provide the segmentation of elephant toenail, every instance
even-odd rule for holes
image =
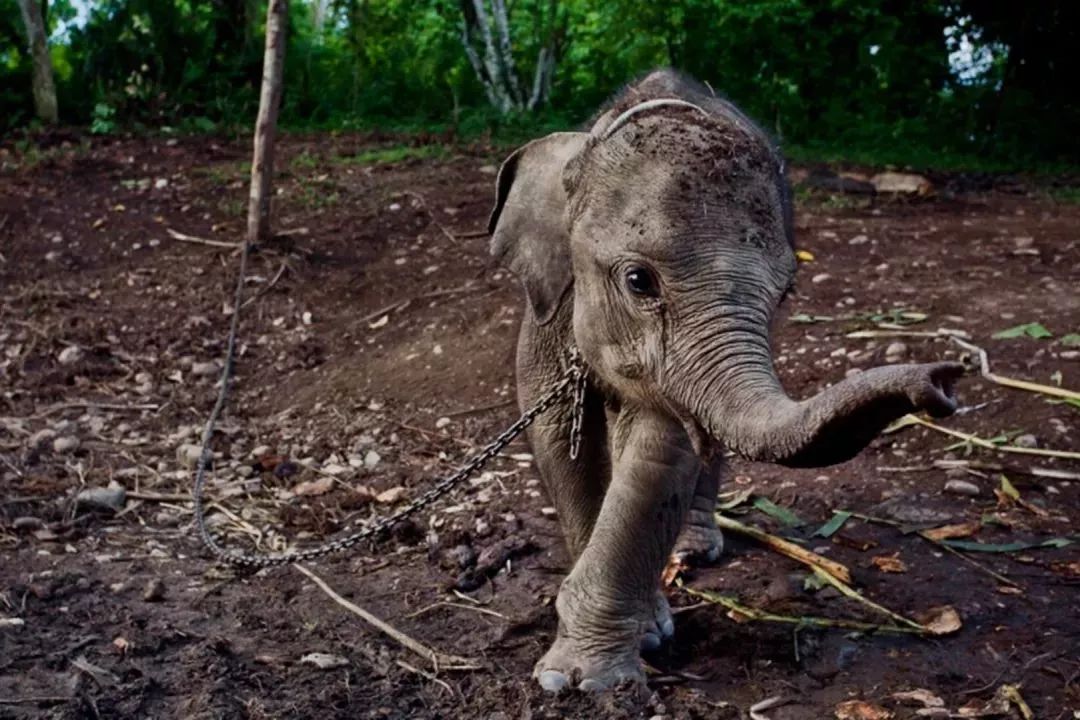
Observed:
[[[607,685],[600,681],[590,678],[589,678],[582,681],[579,685],[579,690],[586,692],[599,692],[607,689]]]
[[[545,691],[552,692],[559,692],[568,684],[568,678],[564,673],[553,670],[547,670],[540,673],[538,680],[540,685]]]
[[[664,637],[673,637],[675,630],[675,625],[672,618],[665,618],[660,624],[661,633],[662,633]]]
[[[646,651],[654,651],[660,648],[662,641],[660,636],[653,632],[646,632],[643,636],[640,645],[641,650]]]

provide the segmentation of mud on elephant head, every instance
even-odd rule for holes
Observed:
[[[806,400],[795,401],[784,392],[771,359],[769,334],[772,317],[795,277],[791,200],[782,157],[769,138],[734,106],[670,73],[655,73],[597,119],[590,132],[559,132],[529,143],[509,156],[498,174],[496,206],[491,216],[492,251],[523,283],[535,324],[550,324],[563,304],[572,304],[572,335],[597,381],[614,394],[678,417],[700,449],[716,441],[747,458],[803,467],[833,464],[853,457],[895,418],[920,409],[940,417],[956,410],[952,384],[963,373],[960,364],[946,363],[881,367],[857,374]]]

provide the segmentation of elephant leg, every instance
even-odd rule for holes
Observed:
[[[698,477],[693,499],[686,523],[675,545],[674,557],[681,562],[696,560],[712,562],[718,558],[723,548],[723,536],[721,530],[717,527],[714,516],[721,477],[724,467],[723,457],[718,455],[704,464]]]
[[[559,623],[556,641],[537,665],[534,673],[545,690],[557,691],[570,685],[586,690],[601,690],[625,680],[644,682],[644,676],[638,648],[643,634],[655,625],[660,574],[668,558],[688,510],[701,466],[681,425],[664,416],[648,410],[623,409],[612,430],[613,445],[611,481],[589,540],[568,577],[563,583],[556,602]]]

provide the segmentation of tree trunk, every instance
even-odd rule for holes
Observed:
[[[49,52],[41,7],[38,0],[19,0],[19,5],[26,30],[33,68],[32,83],[36,114],[43,122],[54,124],[58,121],[58,108],[51,59]]]
[[[269,236],[270,222],[271,186],[274,160],[274,146],[282,91],[288,0],[269,0],[267,13],[264,60],[259,110],[255,129],[248,216],[247,241],[256,244]]]

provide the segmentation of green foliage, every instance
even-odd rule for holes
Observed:
[[[1011,339],[1025,337],[1036,339],[1050,338],[1054,336],[1047,328],[1040,323],[1036,322],[1032,322],[1011,327],[992,334],[992,338],[997,339]]]
[[[530,85],[543,48],[555,48],[559,57],[548,104],[531,115],[503,115],[493,110],[462,47],[463,0],[291,0],[282,122],[286,127],[353,129],[422,129],[468,136],[489,134],[509,142],[583,122],[619,87],[655,66],[680,67],[729,97],[775,133],[794,158],[999,170],[1026,164],[1074,165],[1080,155],[1080,85],[1066,81],[1080,72],[1080,3],[1055,0],[1037,3],[979,2],[972,0],[674,0],[662,3],[633,0],[514,0],[509,18],[513,55],[521,81]],[[166,127],[178,132],[217,132],[248,128],[257,108],[265,0],[92,0],[86,22],[76,23],[74,0],[49,0],[47,17],[63,121],[91,126],[93,132]],[[25,126],[32,115],[29,62],[16,0],[0,0],[0,130]]]

